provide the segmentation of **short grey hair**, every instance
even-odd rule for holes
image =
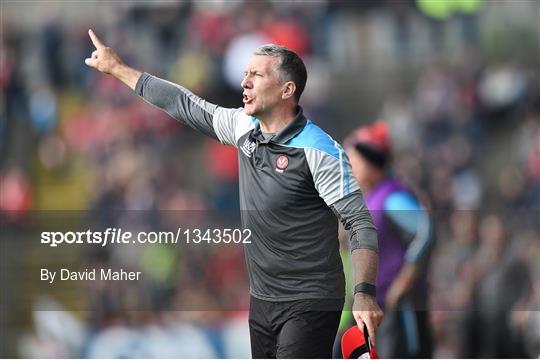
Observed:
[[[283,46],[272,44],[267,44],[261,46],[255,50],[254,55],[261,55],[275,57],[277,57],[281,60],[278,66],[280,81],[293,81],[297,87],[294,95],[297,102],[298,102],[303,91],[304,91],[307,80],[307,71],[303,60],[293,51]]]

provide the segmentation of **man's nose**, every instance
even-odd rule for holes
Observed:
[[[244,88],[251,88],[252,86],[251,82],[248,78],[247,76],[245,77],[244,78],[241,83],[241,87]]]

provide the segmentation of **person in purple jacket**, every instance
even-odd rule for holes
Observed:
[[[432,348],[428,323],[426,269],[430,251],[433,244],[433,240],[430,217],[411,191],[396,179],[389,175],[390,142],[388,127],[382,122],[376,122],[372,125],[359,127],[350,134],[344,142],[344,147],[350,159],[352,170],[364,193],[366,204],[372,214],[379,238],[379,271],[377,277],[377,301],[386,314],[380,327],[376,345],[381,358],[432,358]]]

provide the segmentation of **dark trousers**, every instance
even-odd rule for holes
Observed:
[[[332,347],[336,336],[344,301],[343,299],[322,299],[279,302],[266,301],[251,297],[250,302],[249,324],[252,356],[254,358],[332,358]]]

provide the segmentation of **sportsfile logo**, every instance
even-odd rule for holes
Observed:
[[[256,143],[250,141],[248,137],[240,148],[244,154],[248,157],[251,157],[251,153],[253,153],[255,149],[256,145]]]

